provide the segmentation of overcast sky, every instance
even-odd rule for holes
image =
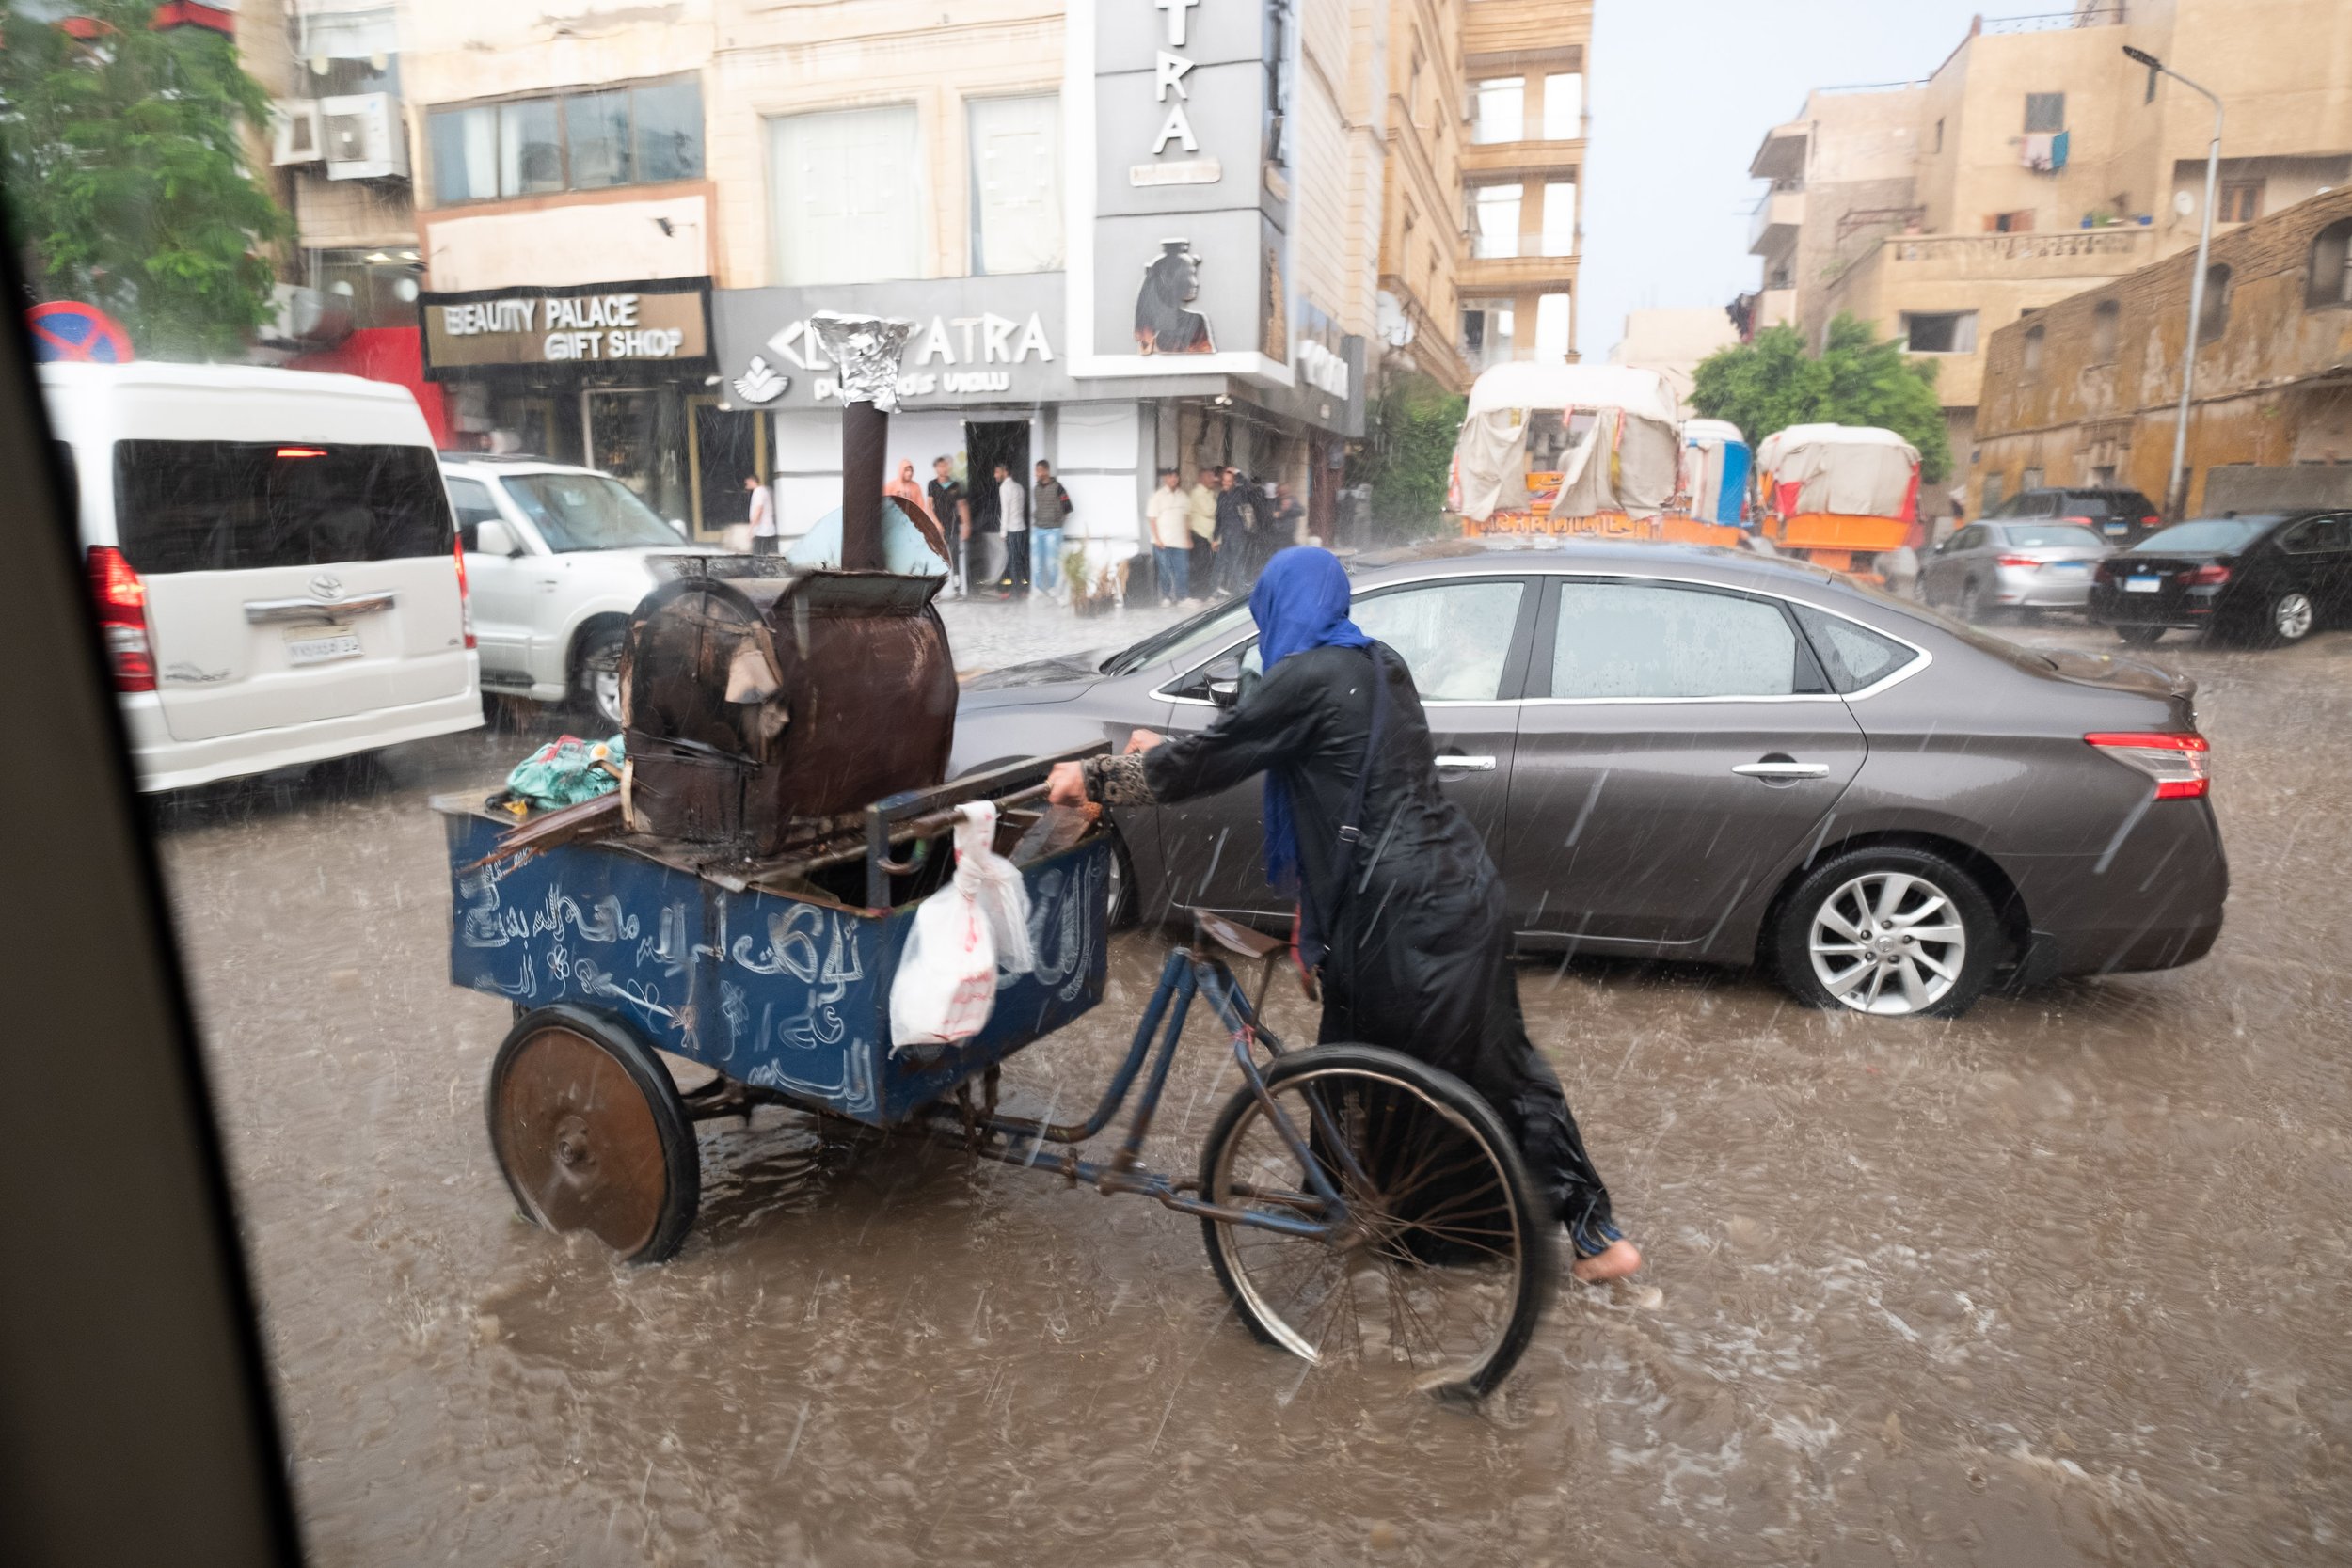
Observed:
[[[1759,279],[1759,261],[1747,253],[1749,213],[1761,187],[1745,171],[1766,129],[1794,118],[1812,87],[1905,81],[1928,75],[1958,43],[1984,0],[1597,0],[1589,87],[1591,124],[1585,183],[1583,288],[1578,343],[1586,362],[1600,362],[1620,337],[1628,309],[1723,305]],[[1994,16],[2071,8],[2061,0],[2026,1]]]

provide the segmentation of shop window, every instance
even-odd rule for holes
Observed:
[[[1578,184],[1572,181],[1546,182],[1543,189],[1542,254],[1549,258],[1575,255]]]
[[[971,160],[971,270],[975,275],[1052,271],[1064,264],[1059,105],[1057,94],[1032,96],[971,100],[968,105]]]
[[[1525,128],[1525,77],[1512,77],[1481,81],[1475,86],[1475,110],[1472,142],[1483,145],[1522,140]]]
[[[435,201],[439,206],[553,192],[700,179],[704,170],[700,81],[688,78],[586,92],[433,109],[426,118]]]
[[[2217,221],[2228,223],[2242,223],[2254,221],[2262,215],[2265,181],[2255,180],[2225,182],[2219,186]]]
[[[416,327],[420,323],[418,300],[421,278],[419,252],[413,247],[374,249],[322,249],[310,252],[308,272],[311,286],[341,300],[350,311],[354,327]]]
[[[2315,309],[2352,304],[2352,217],[2327,226],[2314,236],[2310,254],[2306,288],[2306,309]]]
[[[2120,332],[2120,304],[2113,300],[2101,301],[2094,307],[2090,338],[2090,362],[2101,364],[2111,362],[2117,356]]]
[[[1523,187],[1515,184],[1474,186],[1470,192],[1473,255],[1479,259],[1507,259],[1519,255],[1521,209],[1523,202]]]
[[[2065,130],[2065,93],[2029,93],[2025,96],[2025,118],[2024,130],[2026,134],[2056,133]]]
[[[2218,341],[2226,334],[2231,300],[2232,269],[2225,264],[2216,263],[2208,267],[2205,276],[2204,294],[2199,318],[2198,341],[2201,344]]]
[[[916,277],[922,273],[927,199],[923,187],[916,111],[913,103],[773,118],[770,120],[773,281],[787,286]]]
[[[1538,297],[1535,330],[1535,357],[1539,363],[1564,364],[1570,350],[1572,319],[1570,295],[1565,293],[1544,294]]]
[[[1977,347],[1977,311],[1967,310],[1948,312],[1907,312],[1902,315],[1906,351],[1915,354],[1973,353]]]
[[[2036,324],[2024,334],[2022,372],[2027,379],[2038,375],[2042,367],[2044,340],[2044,327]]]
[[[1581,71],[1549,73],[1544,79],[1542,108],[1542,135],[1544,140],[1570,140],[1581,138],[1583,133],[1582,118],[1583,78]]]

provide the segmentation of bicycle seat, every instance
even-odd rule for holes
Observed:
[[[1282,951],[1289,943],[1283,939],[1267,935],[1204,910],[1195,908],[1190,910],[1201,933],[1238,957],[1251,960],[1263,960]]]

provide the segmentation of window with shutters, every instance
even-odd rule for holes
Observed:
[[[971,271],[977,275],[1053,271],[1064,264],[1059,105],[1057,94],[971,100],[968,105],[971,155]]]
[[[778,117],[770,120],[773,281],[786,286],[915,277],[921,275],[927,202],[921,175],[917,112],[913,104]]]

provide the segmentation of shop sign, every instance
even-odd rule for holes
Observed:
[[[658,363],[702,359],[709,354],[705,291],[603,286],[590,289],[506,291],[452,296],[421,295],[426,361],[435,372],[457,368],[590,363]]]
[[[1352,397],[1353,374],[1345,351],[1344,339],[1331,316],[1311,301],[1302,299],[1299,311],[1300,323],[1293,348],[1293,363],[1300,387],[1316,390],[1344,402]]]
[[[1031,274],[865,284],[723,291],[714,298],[722,371],[728,378],[729,401],[739,406],[800,407],[833,404],[840,396],[838,378],[809,324],[820,310],[898,317],[912,321],[898,388],[901,403],[1053,402],[1074,396],[1062,346],[1063,278],[1059,274]]]
[[[1025,323],[989,310],[976,315],[919,317],[910,336],[898,388],[901,399],[937,394],[962,395],[1011,392],[1014,379],[1011,367],[1030,363],[1046,364],[1056,360],[1041,311],[1032,311]],[[777,365],[790,365],[812,374],[811,394],[818,403],[839,397],[839,385],[806,319],[792,321],[769,339],[766,346]],[[750,389],[739,388],[752,403],[773,400],[750,396]]]

